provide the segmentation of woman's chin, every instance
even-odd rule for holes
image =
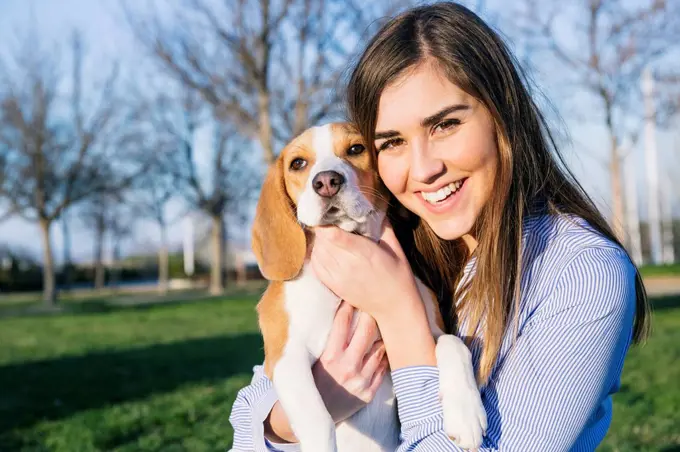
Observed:
[[[471,227],[467,225],[468,221],[461,221],[458,219],[447,219],[449,220],[428,221],[428,224],[432,230],[440,239],[450,241],[460,239],[470,233]]]
[[[456,213],[447,212],[441,213],[436,213],[424,208],[420,200],[409,199],[404,205],[413,213],[425,221],[432,230],[440,239],[449,241],[461,239],[470,233],[475,221],[474,209],[470,209],[468,205],[461,205]]]

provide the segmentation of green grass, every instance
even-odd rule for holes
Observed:
[[[224,450],[231,445],[232,433],[228,418],[236,392],[250,380],[252,366],[262,360],[261,340],[255,323],[254,304],[255,297],[251,295],[227,299],[205,300],[176,304],[118,307],[92,313],[84,312],[0,319],[0,451],[205,451]]]
[[[650,338],[646,344],[632,348],[629,352],[623,371],[621,390],[614,397],[614,411],[612,424],[601,450],[606,451],[630,452],[635,451],[651,451],[676,452],[680,451],[680,297],[654,298],[653,330]]]
[[[163,295],[154,290],[136,291],[124,288],[119,290],[113,289],[86,289],[60,293],[55,306],[46,306],[41,299],[42,294],[33,292],[0,295],[0,317],[18,315],[69,312],[99,312],[114,309],[121,304],[126,305],[140,301],[147,303],[163,301],[183,301],[206,297],[205,291],[197,289],[174,290],[167,294]],[[249,283],[249,287],[262,287],[262,282]]]
[[[228,419],[236,392],[250,380],[252,366],[262,360],[261,340],[256,327],[254,308],[256,295],[246,293],[225,298],[178,303],[124,306],[100,300],[90,306],[85,302],[66,306],[62,312],[0,318],[0,451],[214,451],[229,449],[233,435]],[[631,350],[625,366],[621,392],[615,396],[613,424],[601,451],[680,451],[680,297],[655,300],[654,332],[648,344]]]
[[[657,277],[661,276],[666,277],[680,276],[680,264],[669,264],[665,265],[644,265],[640,267],[640,274],[644,277]]]

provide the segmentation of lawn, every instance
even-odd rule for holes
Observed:
[[[249,381],[252,366],[262,360],[261,340],[256,327],[254,309],[256,293],[242,293],[223,298],[174,303],[133,306],[111,305],[102,300],[69,305],[64,313],[0,317],[0,451],[224,451],[230,447],[232,434],[228,418],[236,392]],[[654,335],[646,345],[631,352],[625,367],[621,392],[615,396],[614,421],[602,451],[680,451],[680,298],[655,299]]]
[[[643,277],[665,276],[668,277],[676,277],[680,276],[680,263],[675,263],[673,264],[651,265],[644,265],[640,267],[640,272]]]

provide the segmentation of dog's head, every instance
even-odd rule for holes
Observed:
[[[266,176],[256,210],[252,238],[252,247],[263,275],[270,280],[287,280],[295,277],[302,268],[307,250],[307,237],[304,228],[326,225],[336,225],[344,230],[378,238],[386,207],[384,188],[380,183],[374,165],[374,161],[361,136],[354,127],[345,123],[333,123],[308,129],[293,140],[284,148]]]

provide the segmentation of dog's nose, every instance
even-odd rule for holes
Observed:
[[[345,182],[345,178],[339,173],[335,171],[322,171],[315,176],[312,181],[312,185],[316,193],[323,197],[329,198],[335,196]]]

